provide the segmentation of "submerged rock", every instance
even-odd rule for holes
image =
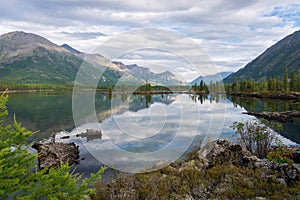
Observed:
[[[34,144],[32,147],[38,151],[38,163],[39,169],[42,169],[50,167],[56,168],[59,167],[61,162],[66,163],[70,165],[77,164],[79,163],[79,150],[78,146],[74,143],[64,144],[66,143],[59,142],[55,142],[55,134],[51,134],[51,141],[49,142],[45,142],[41,141]]]
[[[86,129],[86,132],[79,134],[76,135],[76,137],[78,137],[87,138],[87,142],[97,139],[102,139],[102,134],[101,130],[99,131],[100,130],[90,129]]]

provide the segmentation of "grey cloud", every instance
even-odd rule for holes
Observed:
[[[121,1],[113,0],[89,0],[85,1],[75,0],[44,0],[46,1],[32,0],[25,1],[17,0],[11,0],[1,3],[0,12],[0,19],[1,33],[8,29],[3,22],[8,20],[12,22],[16,22],[13,28],[23,27],[28,24],[30,32],[41,32],[46,31],[50,37],[51,28],[56,38],[60,37],[59,32],[62,38],[67,37],[76,38],[82,42],[81,46],[89,44],[105,32],[108,35],[113,35],[134,28],[141,28],[148,27],[172,29],[184,34],[192,39],[201,40],[198,44],[210,55],[212,60],[219,63],[217,65],[227,69],[231,64],[233,67],[239,64],[241,66],[255,57],[270,45],[274,43],[283,37],[299,28],[299,24],[292,20],[300,19],[294,17],[283,20],[289,16],[289,12],[295,15],[295,10],[288,5],[296,4],[299,5],[299,1],[295,0],[278,1],[260,0],[246,1],[234,0],[228,1],[222,0],[218,1],[176,0],[167,0],[163,1],[155,0],[142,0],[138,1],[134,0]],[[176,38],[157,35],[154,34],[149,40],[155,41],[158,38],[168,44],[168,47],[175,48],[180,47],[184,51],[189,51],[189,49],[185,49],[184,41],[177,41]],[[129,42],[138,40],[141,38],[129,38]],[[110,27],[102,32],[101,27]],[[278,12],[274,13],[275,6]],[[29,25],[34,23],[34,27]],[[80,41],[75,42],[79,44]]]
[[[75,0],[63,0],[65,1],[57,0],[47,0],[43,1],[35,0],[29,0],[28,2],[37,6],[37,7],[46,9],[49,8],[62,8],[62,7],[66,8],[70,7],[75,8],[98,8],[102,10],[128,11],[157,11],[155,12],[170,10],[182,10],[187,9],[194,5],[198,1],[194,0],[190,1],[181,0],[177,0],[175,4],[172,0],[166,0],[162,1],[156,0],[141,0],[137,2],[136,0],[118,1],[120,0],[89,0],[85,1]]]
[[[222,24],[230,25],[231,24],[244,25],[258,23],[259,21],[265,25],[270,24],[270,20],[273,16],[257,17],[253,17],[257,12],[261,1],[206,1],[184,1],[182,0],[174,2],[170,0],[164,1],[150,1],[146,0],[137,2],[135,0],[121,1],[112,1],[104,0],[100,1],[92,0],[85,1],[71,0],[62,1],[54,0],[48,0],[44,1],[32,0],[26,1],[26,4],[21,1],[13,0],[12,3],[7,3],[3,5],[5,15],[15,19],[26,19],[39,22],[60,25],[83,23],[87,25],[95,25],[100,24],[114,26],[134,27],[155,26],[160,24],[168,26],[176,25],[183,26],[200,27],[207,24],[215,25]]]
[[[106,34],[99,32],[68,32],[65,31],[61,32],[61,33],[69,37],[72,37],[81,39],[85,40],[92,39],[96,38],[100,36],[107,36]]]

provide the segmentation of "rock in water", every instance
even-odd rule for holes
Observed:
[[[251,115],[258,117],[260,117],[269,120],[273,120],[281,122],[284,122],[293,121],[293,118],[296,117],[300,117],[300,112],[295,110],[290,110],[292,111],[275,112],[242,112],[242,114],[246,114]]]
[[[38,151],[38,163],[39,169],[42,169],[50,167],[56,168],[60,166],[61,161],[64,163],[68,163],[69,165],[78,164],[79,162],[79,150],[78,146],[74,143],[64,144],[66,143],[59,142],[55,142],[55,136],[51,135],[52,139],[51,138],[51,142],[39,142],[35,143],[32,147]]]
[[[102,139],[102,133],[101,129],[99,132],[99,130],[91,129],[86,129],[86,132],[79,134],[76,135],[76,137],[80,137],[88,139],[87,140],[87,142],[97,139]]]

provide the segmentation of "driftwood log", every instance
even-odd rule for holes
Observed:
[[[70,165],[77,164],[79,163],[79,150],[78,146],[74,143],[64,144],[66,143],[59,142],[55,142],[55,134],[51,134],[51,141],[49,142],[42,142],[42,141],[35,143],[32,147],[38,151],[38,163],[39,169],[42,169],[50,167],[56,168],[59,167],[61,162],[66,163]]]
[[[298,117],[300,117],[300,112],[295,110],[291,110],[293,111],[274,112],[241,112],[244,114],[252,115],[254,116],[263,118],[269,120],[273,120],[281,122],[284,122],[293,121],[293,118]]]

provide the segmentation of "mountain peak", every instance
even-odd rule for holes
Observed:
[[[247,79],[251,77],[255,80],[258,81],[272,77],[277,77],[275,76],[283,77],[284,72],[286,67],[290,73],[300,69],[300,31],[297,31],[287,36],[273,45],[267,49],[260,55],[256,58],[250,62],[243,68],[239,70],[235,73],[231,75],[224,80],[227,83],[232,83],[235,77],[240,78]]]
[[[21,31],[13,31],[15,32],[11,32],[1,35],[0,37],[0,41],[2,42],[4,41],[9,42],[10,45],[19,46],[27,45],[28,44],[37,43],[45,45],[53,46],[53,45],[57,46],[56,45],[45,38],[38,35],[32,33],[28,33]]]
[[[57,45],[51,42],[45,38],[38,35],[32,33],[28,33],[21,31],[14,31],[16,32],[11,32],[0,36],[0,58],[4,58],[7,59],[11,57],[13,57],[17,55],[25,55],[30,54],[33,50],[41,47],[49,50],[66,51]]]
[[[163,72],[161,74],[165,76],[175,76],[172,72],[168,71]]]
[[[217,73],[212,75],[200,76],[195,79],[191,82],[190,81],[189,85],[194,85],[196,83],[199,85],[201,81],[201,80],[205,82],[207,84],[208,84],[211,82],[209,81],[216,82],[226,78],[227,77],[231,74],[233,73],[231,72],[219,72],[221,73]]]

